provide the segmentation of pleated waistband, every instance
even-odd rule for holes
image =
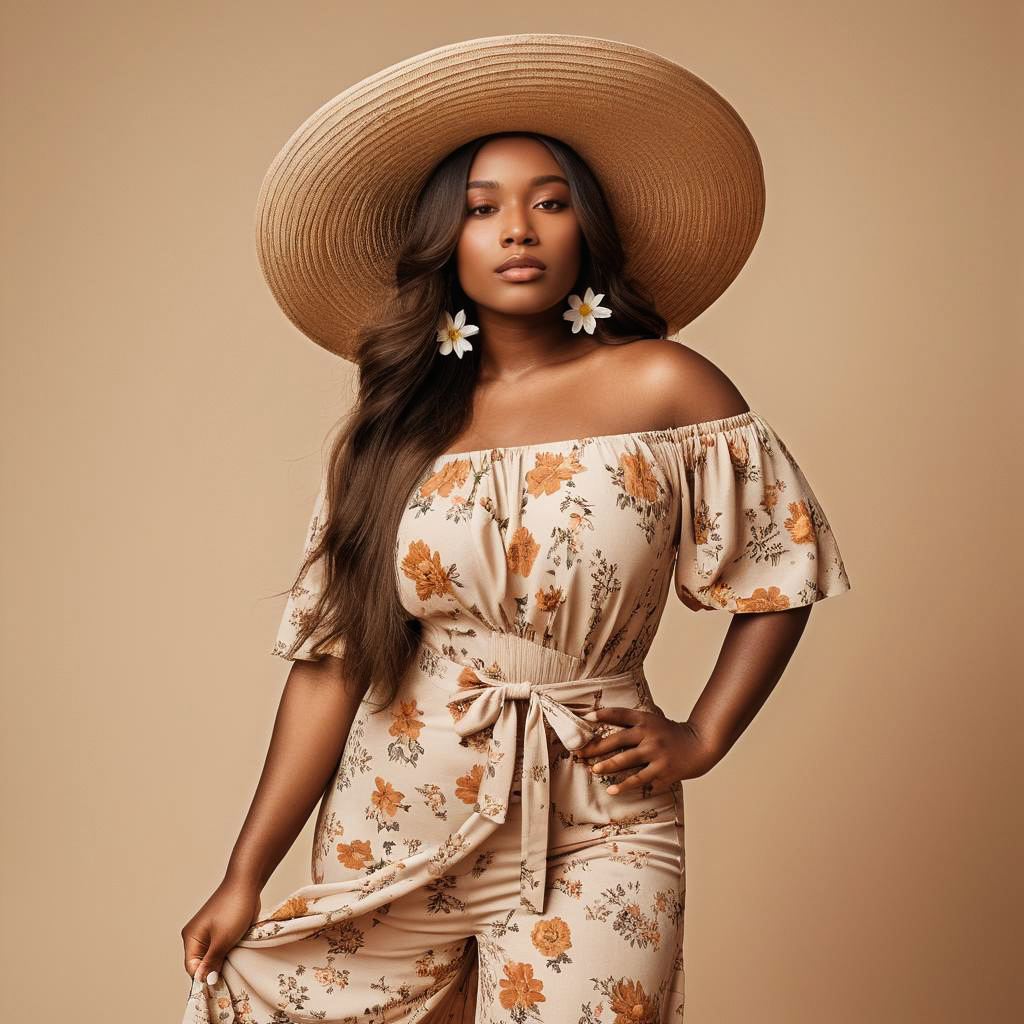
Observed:
[[[646,682],[642,661],[613,673],[588,676],[582,660],[568,653],[541,645],[510,633],[491,631],[488,635],[474,637],[471,646],[476,652],[468,659],[455,643],[435,639],[425,634],[420,651],[421,665],[431,676],[443,678],[453,691],[462,686],[473,685],[473,681],[496,683],[527,683],[548,687],[560,683],[592,683],[594,688],[630,680]]]

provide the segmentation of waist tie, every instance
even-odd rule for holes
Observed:
[[[536,914],[544,913],[550,806],[549,765],[545,720],[568,751],[583,747],[596,733],[595,725],[585,721],[563,702],[571,702],[581,709],[595,708],[594,693],[615,684],[634,683],[636,671],[627,671],[612,675],[555,682],[489,682],[481,680],[480,685],[460,685],[457,697],[448,704],[453,709],[454,729],[465,738],[493,724],[491,754],[480,785],[476,810],[494,822],[503,822],[511,799],[520,701],[527,701],[523,740],[523,757],[521,797],[521,905]],[[628,697],[635,697],[635,690],[630,686]]]

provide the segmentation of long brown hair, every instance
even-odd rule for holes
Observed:
[[[478,149],[493,137],[531,137],[547,147],[565,174],[582,234],[581,272],[572,290],[580,295],[587,284],[604,295],[615,316],[598,320],[594,338],[609,345],[665,335],[666,324],[642,288],[625,276],[623,247],[601,187],[590,168],[570,146],[550,136],[529,132],[502,132],[476,138],[454,150],[437,165],[421,190],[395,266],[395,297],[372,324],[361,330],[355,353],[359,383],[358,397],[332,444],[326,470],[325,523],[299,574],[321,557],[323,586],[315,607],[303,619],[299,645],[316,632],[315,655],[340,641],[343,678],[359,694],[380,686],[383,697],[379,710],[391,703],[418,647],[421,627],[402,605],[399,595],[397,538],[399,523],[413,487],[432,464],[468,426],[480,361],[479,343],[461,359],[437,358],[437,329],[445,311],[464,309],[472,322],[475,306],[460,286],[453,257],[464,221],[468,173]]]

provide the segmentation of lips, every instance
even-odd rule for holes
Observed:
[[[522,267],[530,267],[540,269],[545,269],[546,265],[540,260],[527,254],[518,254],[510,257],[496,268],[496,272],[500,273],[511,268]]]

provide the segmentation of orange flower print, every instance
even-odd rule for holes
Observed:
[[[249,994],[243,991],[238,995],[232,997],[231,1006],[235,1013],[237,1024],[255,1024]],[[218,1000],[218,1005],[220,1008],[221,1004]]]
[[[660,945],[661,937],[656,922],[643,913],[639,905],[635,903],[630,903],[625,905],[617,916],[615,924],[615,930],[620,932],[634,944],[644,947],[650,945],[656,949]]]
[[[443,596],[452,591],[450,571],[445,570],[441,564],[439,551],[432,553],[428,545],[422,540],[410,542],[408,551],[402,562],[402,572],[416,584],[417,597],[421,600],[426,600],[432,595]]]
[[[271,916],[270,920],[286,920],[302,916],[308,912],[308,903],[305,898],[293,896],[286,900],[275,910]]]
[[[727,444],[730,456],[733,466],[739,469],[744,469],[749,462],[749,446],[744,436],[737,439],[727,439]]]
[[[371,802],[381,811],[392,817],[395,815],[400,806],[404,793],[396,790],[390,783],[387,783],[378,775],[375,779],[377,789],[371,795]]]
[[[652,997],[645,993],[642,983],[622,978],[612,986],[610,994],[610,1007],[615,1016],[612,1024],[657,1024],[657,1016],[658,1010]]]
[[[470,772],[457,778],[455,794],[463,802],[471,805],[477,802],[484,769],[482,764],[476,764],[471,768]]]
[[[698,507],[694,510],[693,519],[693,528],[694,540],[697,545],[702,545],[707,543],[709,534],[713,527],[709,506],[702,498]]]
[[[536,557],[540,550],[540,545],[536,543],[530,531],[524,526],[520,526],[513,534],[509,543],[507,554],[507,562],[510,571],[525,577],[529,575]]]
[[[546,957],[558,957],[572,946],[569,925],[561,918],[556,916],[549,919],[541,919],[536,923],[531,931],[531,940],[536,949]]]
[[[652,471],[651,466],[647,459],[639,452],[631,453],[620,454],[619,463],[623,470],[623,489],[632,497],[648,502],[655,502],[658,497],[658,482]]]
[[[762,498],[760,504],[761,508],[770,514],[772,509],[777,505],[779,494],[785,486],[785,482],[780,480],[772,484],[766,484],[764,488]]]
[[[537,592],[535,596],[538,607],[541,611],[549,612],[557,609],[563,600],[563,593],[560,587],[549,586],[547,590],[541,590]]]
[[[444,497],[449,497],[454,488],[460,488],[466,482],[471,464],[468,459],[457,459],[444,465],[440,469],[429,477],[420,487],[420,495],[428,497],[435,492]]]
[[[510,962],[503,965],[506,978],[499,981],[501,1006],[511,1010],[530,1010],[536,1003],[545,1001],[546,997],[542,993],[543,981],[534,978],[532,964],[521,962]]]
[[[338,861],[344,866],[352,869],[361,870],[373,863],[373,857],[369,841],[364,840],[354,840],[350,843],[337,843]]]
[[[416,717],[420,712],[415,698],[410,701],[399,700],[401,708],[400,712],[390,711],[395,720],[389,728],[389,734],[393,736],[406,736],[413,740],[418,740],[421,729],[426,725]]]
[[[784,524],[795,543],[813,543],[816,539],[816,533],[806,503],[802,501],[788,503],[788,508],[791,516],[785,520]]]
[[[457,678],[457,686],[460,688],[473,688],[483,685],[483,682],[474,670],[468,667],[464,667]]]
[[[790,607],[790,600],[788,596],[781,593],[778,587],[773,585],[766,589],[762,587],[756,588],[748,598],[737,597],[736,602],[737,611],[746,612],[765,612],[783,610]]]
[[[569,480],[577,473],[586,471],[587,467],[579,464],[577,452],[575,450],[568,456],[562,453],[540,452],[535,457],[535,467],[526,474],[527,488],[530,495],[536,497],[553,494],[559,490],[563,481]]]
[[[329,958],[329,962],[324,965],[313,967],[313,974],[319,984],[325,987],[326,993],[332,993],[336,988],[341,989],[347,987],[349,983],[350,970],[336,968]]]

